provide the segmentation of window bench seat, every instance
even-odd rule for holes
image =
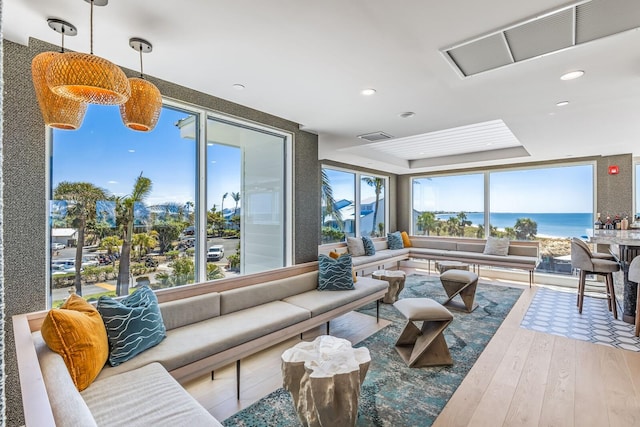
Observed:
[[[185,414],[180,424],[205,425],[220,426],[218,422],[178,385],[235,361],[237,369],[237,392],[240,393],[240,359],[326,323],[336,317],[383,297],[388,288],[387,282],[368,278],[357,279],[355,290],[337,291],[320,291],[316,289],[318,281],[317,261],[267,272],[187,286],[156,291],[167,333],[166,338],[157,345],[116,367],[105,365],[95,381],[81,393],[77,391],[61,357],[46,346],[39,331],[47,311],[16,315],[13,319],[24,412],[27,426],[104,425],[154,425],[155,418],[147,414],[158,413],[164,421]],[[146,392],[145,377],[152,378],[152,391]],[[119,384],[121,390],[114,400],[111,391]]]

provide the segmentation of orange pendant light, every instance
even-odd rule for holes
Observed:
[[[46,73],[47,84],[53,93],[81,102],[105,105],[119,105],[127,101],[130,95],[129,83],[125,74],[121,69],[106,59],[93,55],[93,6],[105,6],[109,0],[84,0],[91,3],[91,47],[90,54],[77,53],[73,52],[63,54],[55,58],[50,64]]]
[[[125,126],[133,130],[146,132],[153,130],[156,125],[159,118],[162,106],[162,101],[161,94],[155,85],[143,78],[142,57],[142,52],[146,53],[151,52],[152,46],[148,41],[138,38],[132,38],[129,43],[132,48],[140,53],[140,78],[130,78],[129,82],[131,89],[131,95],[128,101],[120,106],[121,117]]]
[[[84,103],[80,102],[57,95],[50,90],[46,82],[45,76],[48,67],[53,60],[62,53],[55,52],[44,52],[37,55],[32,61],[32,78],[37,99],[45,124],[51,127],[68,130],[77,130],[81,125],[88,106]],[[64,36],[67,35],[73,36],[77,34],[76,28],[71,24],[61,20],[53,19],[49,19],[48,23],[51,28],[62,35],[62,48],[64,51]]]

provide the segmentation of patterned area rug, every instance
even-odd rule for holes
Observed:
[[[454,319],[445,332],[446,338],[454,363],[451,367],[408,368],[395,350],[394,344],[406,322],[402,316],[392,305],[382,304],[380,308],[381,317],[393,321],[390,325],[355,345],[367,347],[370,351],[372,362],[361,390],[358,426],[430,426],[461,382],[517,300],[523,291],[515,288],[479,284],[476,293],[476,301],[480,306],[470,314],[453,311]],[[224,426],[300,426],[290,394],[281,388],[224,421]],[[447,299],[437,276],[409,275],[400,298],[429,297],[441,302]],[[375,302],[357,311],[375,316]]]
[[[584,296],[583,311],[580,315],[576,304],[576,291],[570,292],[557,291],[546,288],[542,288],[537,291],[521,324],[523,328],[614,347],[632,351],[640,351],[640,338],[634,336],[634,326],[620,320],[616,320],[608,310],[606,299]],[[618,316],[621,317],[621,310],[619,310]]]

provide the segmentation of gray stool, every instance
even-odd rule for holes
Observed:
[[[405,298],[394,303],[394,307],[408,320],[395,345],[396,350],[405,362],[411,367],[435,366],[440,365],[449,365],[453,364],[443,333],[453,319],[453,315],[442,305],[429,298]],[[422,321],[422,327],[418,328],[413,321]]]
[[[472,272],[460,270],[447,270],[439,276],[444,289],[447,294],[448,298],[443,305],[454,309],[469,312],[471,312],[479,306],[474,302],[478,279],[478,275]],[[462,300],[462,304],[452,299],[459,294]]]

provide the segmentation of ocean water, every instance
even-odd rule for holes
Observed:
[[[490,217],[490,224],[500,229],[507,227],[513,227],[519,218],[529,218],[537,223],[538,236],[543,237],[558,237],[565,238],[587,236],[593,231],[593,213],[492,213]],[[484,213],[466,213],[467,219],[475,225],[484,224]],[[450,216],[457,216],[457,213],[449,214],[436,214],[437,219],[447,220]]]

